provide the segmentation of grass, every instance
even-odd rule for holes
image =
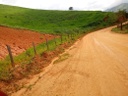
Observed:
[[[63,11],[39,10],[29,9],[17,7],[15,7],[4,5],[0,5],[0,25],[7,26],[15,28],[26,29],[32,30],[43,33],[58,34],[69,33],[73,33],[77,31],[81,32],[86,31],[92,31],[92,29],[97,29],[109,26],[113,24],[116,20],[116,16],[115,13],[96,11]],[[108,16],[110,17],[108,19],[105,23],[103,20],[104,16],[105,17]]]
[[[128,34],[128,24],[123,26],[123,30],[120,29],[120,26],[118,29],[117,27],[112,29],[112,31],[117,33]]]

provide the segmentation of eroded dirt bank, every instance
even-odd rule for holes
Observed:
[[[10,28],[6,27],[0,26],[0,59],[4,59],[8,54],[7,50],[6,45],[11,45],[9,46],[13,49],[12,50],[13,55],[17,55],[23,52],[30,47],[32,47],[32,43],[33,41],[36,45],[45,41],[45,37],[46,38],[49,40],[53,39],[53,36],[48,34],[42,34],[27,30],[22,30]]]

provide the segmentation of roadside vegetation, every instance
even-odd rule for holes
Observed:
[[[119,33],[126,34],[128,33],[128,23],[127,25],[123,25],[122,27],[123,29],[121,31],[119,27],[113,28],[112,31],[115,32]]]
[[[116,13],[117,15],[117,27],[112,29],[112,31],[119,33],[123,33],[124,34],[128,33],[128,12],[127,14],[126,10],[120,10]],[[125,21],[126,23],[123,25],[123,24]]]
[[[43,43],[36,46],[36,50],[37,54],[35,55],[33,47],[31,48],[30,48],[21,54],[17,56],[14,57],[15,67],[12,67],[11,64],[9,56],[7,56],[4,60],[0,61],[0,90],[4,91],[4,92],[9,94],[9,95],[14,92],[20,90],[22,88],[26,87],[27,85],[25,87],[23,79],[29,79],[30,77],[43,71],[45,67],[46,67],[50,64],[52,59],[56,57],[63,52],[64,52],[65,49],[69,47],[74,43],[76,39],[77,39],[84,35],[82,34],[73,34],[71,35],[63,35],[62,38],[58,38],[48,41],[48,50],[46,44],[47,43]],[[61,61],[66,60],[66,59],[68,55],[66,54],[62,56],[56,61],[56,63]]]
[[[32,47],[28,49],[24,52],[17,56],[15,56],[13,57],[15,65],[15,66],[20,65],[18,66],[22,65],[21,66],[23,65],[30,64],[34,58],[37,56],[35,55],[44,57],[41,55],[44,55],[44,53],[48,55],[50,58],[50,54],[49,56],[48,53],[53,51],[57,49],[58,49],[59,52],[63,52],[65,47],[61,45],[65,44],[63,45],[68,46],[72,44],[75,40],[81,36],[83,35],[79,34],[76,34],[78,35],[72,35],[74,36],[68,35],[63,35],[62,38],[57,37],[57,38],[54,39],[47,42],[48,44],[48,48],[45,41],[45,43],[42,43],[38,45],[35,47],[36,51],[37,54],[34,53],[34,48]],[[0,80],[6,81],[7,79],[7,81],[13,78],[10,78],[10,76],[8,76],[12,68],[9,55],[5,58],[6,59],[0,61]],[[61,46],[63,47],[60,47]]]

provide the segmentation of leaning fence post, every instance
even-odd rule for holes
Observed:
[[[49,50],[48,41],[46,37],[46,42],[47,50]]]
[[[34,42],[32,42],[33,47],[35,55],[37,54]]]
[[[12,54],[11,49],[9,45],[7,45],[6,44],[7,48],[10,58],[12,67],[14,68],[15,67],[14,62],[14,60]]]

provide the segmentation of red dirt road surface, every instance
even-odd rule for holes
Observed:
[[[0,59],[1,59],[5,58],[8,54],[6,46],[6,43],[8,46],[9,44],[12,49],[12,51],[13,55],[17,55],[23,52],[28,48],[32,46],[32,42],[34,42],[36,45],[40,43],[45,41],[45,37],[46,38],[49,40],[53,39],[53,36],[48,34],[42,34],[26,30],[22,30],[9,28],[0,26]]]
[[[128,96],[128,35],[114,33],[110,32],[113,27],[108,27],[110,28],[103,29],[89,34],[77,42],[75,44],[69,51],[66,51],[69,56],[67,60],[52,65],[52,67],[48,70],[46,74],[44,74],[36,84],[31,87],[31,90],[28,90],[23,92],[19,91],[19,92],[12,95],[13,96]]]

